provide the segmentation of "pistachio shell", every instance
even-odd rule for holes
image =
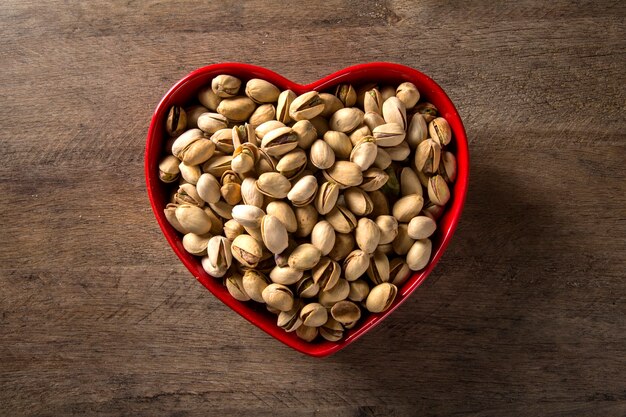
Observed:
[[[327,118],[334,114],[338,110],[344,107],[343,102],[339,98],[334,95],[327,93],[320,93],[319,96],[320,99],[324,105],[324,109],[320,115],[321,116]]]
[[[399,286],[405,283],[411,275],[411,271],[405,261],[401,258],[394,258],[390,263],[390,278],[389,282],[397,286]]]
[[[380,230],[373,220],[366,218],[362,218],[358,220],[355,232],[355,240],[360,249],[367,253],[373,253],[378,245],[380,238]]]
[[[323,135],[323,139],[330,147],[335,154],[336,158],[345,159],[349,158],[353,147],[349,137],[345,133],[331,130],[329,130]]]
[[[361,316],[361,311],[359,307],[354,303],[350,301],[342,300],[333,305],[330,311],[333,318],[339,322],[343,324],[348,324],[353,323],[359,320]]]
[[[262,256],[262,249],[259,242],[249,235],[242,234],[236,237],[231,244],[232,255],[242,266],[253,268],[257,266]]]
[[[406,137],[406,141],[409,145],[411,149],[416,149],[416,147],[428,137],[428,130],[426,122],[422,114],[417,113],[412,116],[407,133]]]
[[[214,235],[220,234],[223,229],[223,225],[222,221],[213,210],[209,205],[209,207],[205,206],[203,210],[207,215],[211,221],[211,228],[209,232]]]
[[[409,82],[404,82],[398,86],[396,90],[396,97],[402,101],[407,109],[412,109],[416,104],[419,100],[420,94],[417,88],[413,83]]]
[[[323,135],[326,131],[330,130],[328,119],[324,118],[320,116],[318,116],[311,119],[310,120],[311,123],[314,127],[317,133],[318,137],[323,137]]]
[[[193,184],[185,183],[180,186],[174,198],[176,203],[181,204],[188,204],[195,205],[199,207],[204,206],[204,201],[199,195],[196,188]]]
[[[377,250],[370,259],[370,264],[367,270],[367,274],[371,281],[376,285],[389,280],[389,261],[387,255],[381,251]]]
[[[383,147],[391,147],[396,146],[403,142],[405,138],[405,132],[404,128],[400,125],[396,123],[387,123],[377,127],[373,129],[372,134],[375,140],[377,145]]]
[[[325,307],[318,303],[310,303],[301,308],[300,314],[300,318],[304,325],[312,327],[320,327],[326,322],[328,318],[327,311]]]
[[[379,189],[385,185],[389,179],[389,175],[384,171],[380,169],[372,167],[368,169],[362,173],[363,179],[362,184],[361,182],[360,187],[365,191],[371,192]]]
[[[410,155],[411,151],[409,145],[405,142],[403,142],[398,145],[391,147],[385,148],[390,157],[394,161],[401,162],[407,160]]]
[[[277,266],[272,269],[269,276],[272,282],[281,284],[286,285],[290,285],[295,283],[299,281],[303,276],[303,271],[289,266],[282,267]]]
[[[295,207],[294,211],[296,218],[297,224],[297,228],[294,234],[298,237],[305,237],[310,235],[318,219],[318,213],[313,205],[305,205],[307,206]]]
[[[208,254],[207,261],[203,262],[203,266],[206,272],[216,277],[222,277],[232,264],[232,259],[231,242],[223,236],[214,236],[208,241],[207,252]]]
[[[355,90],[351,84],[339,84],[335,89],[335,96],[340,99],[340,100],[346,107],[355,106],[357,97]]]
[[[208,233],[211,228],[211,220],[203,210],[196,205],[182,204],[176,208],[175,215],[181,227],[189,233],[194,233],[198,235],[202,235]]]
[[[257,189],[262,193],[270,197],[282,199],[286,197],[291,187],[291,185],[288,179],[279,173],[273,172],[268,172],[260,175],[256,182]]]
[[[364,116],[364,120],[363,120],[366,126],[372,131],[377,127],[386,123],[384,119],[380,114],[373,112],[366,112]]]
[[[290,122],[291,118],[289,112],[291,105],[296,96],[294,92],[290,90],[286,90],[281,92],[278,98],[276,113],[276,119],[281,122],[286,124]]]
[[[442,117],[437,117],[429,123],[428,127],[429,131],[431,137],[441,145],[447,145],[451,142],[452,138],[452,134],[451,129],[446,119]]]
[[[289,127],[280,127],[265,134],[261,142],[261,148],[271,156],[281,156],[291,151],[297,147],[298,143],[298,135]]]
[[[387,98],[383,104],[382,113],[383,111],[383,117],[387,123],[395,123],[401,126],[403,131],[407,129],[407,123],[406,108],[404,104],[401,100],[394,96],[394,97]]]
[[[323,182],[319,187],[318,192],[315,199],[315,206],[320,215],[324,215],[331,211],[335,207],[339,194],[339,187],[336,183],[332,182]]]
[[[344,261],[343,265],[344,275],[345,279],[349,281],[353,281],[357,279],[363,275],[367,270],[369,266],[370,260],[371,255],[359,249],[356,249],[348,254]]]
[[[306,175],[298,180],[293,186],[287,195],[287,198],[291,201],[294,206],[298,207],[306,205],[311,203],[315,197],[318,187],[316,178],[312,175]]]
[[[322,291],[327,291],[334,287],[337,283],[340,277],[341,269],[338,263],[326,257],[320,259],[316,266],[313,269],[312,274],[312,278]]]
[[[372,112],[377,113],[382,115],[382,107],[383,101],[381,93],[378,89],[374,88],[366,92],[364,96],[364,110],[367,114],[367,112]]]
[[[432,249],[432,242],[428,239],[422,239],[414,241],[415,242],[407,254],[406,259],[407,264],[411,270],[416,271],[420,270],[426,267],[430,258],[431,253]]]
[[[281,284],[272,283],[265,288],[262,293],[263,300],[265,301],[267,305],[280,311],[288,311],[292,309],[294,305],[294,297],[292,291],[287,287]]]
[[[346,299],[348,297],[350,288],[348,281],[344,279],[339,279],[333,287],[328,290],[323,290],[319,292],[318,298],[319,302],[325,307],[332,307],[336,303]]]
[[[317,296],[319,292],[319,285],[315,282],[310,274],[305,274],[296,284],[296,291],[297,295],[303,298],[312,298]]]
[[[316,91],[309,91],[299,96],[293,100],[289,108],[289,117],[294,120],[298,121],[311,119],[319,115],[324,109],[324,104],[319,97],[319,93]]]
[[[312,342],[318,335],[318,328],[301,325],[296,329],[296,333],[298,337],[308,342]]]
[[[392,162],[391,157],[384,148],[380,147],[377,147],[377,151],[373,166],[379,169],[384,170],[388,168],[391,164]]]
[[[203,172],[212,174],[214,177],[219,178],[226,171],[231,169],[232,155],[215,155],[207,160],[202,166],[202,170]]]
[[[407,231],[408,235],[413,239],[424,239],[428,238],[435,232],[437,225],[435,221],[429,217],[425,216],[416,216],[410,220]]]
[[[384,244],[391,243],[396,237],[398,233],[398,221],[395,217],[388,215],[381,215],[376,217],[375,221],[381,231],[381,235],[380,239],[379,244]]]
[[[217,108],[217,112],[232,121],[237,122],[244,122],[251,116],[257,106],[249,97],[243,96],[236,96],[238,97],[225,98],[220,102]]]
[[[392,243],[392,248],[395,253],[402,256],[406,255],[414,242],[414,239],[408,235],[408,225],[405,223],[403,223],[398,225],[398,234]]]
[[[255,134],[258,138],[262,140],[266,134],[274,130],[279,128],[286,127],[285,124],[277,120],[273,120],[262,123],[254,129]]]
[[[178,106],[172,106],[169,111],[166,121],[166,130],[169,135],[173,136],[177,136],[181,134],[185,129],[187,125],[187,116],[185,110]]]
[[[356,228],[357,222],[356,218],[350,210],[344,206],[336,205],[325,217],[326,219],[338,233],[350,233]]]
[[[316,223],[311,233],[311,243],[320,250],[322,256],[326,256],[332,249],[335,243],[335,230],[328,221],[323,220]]]
[[[319,262],[321,255],[320,250],[311,244],[306,243],[297,247],[292,253],[289,258],[288,263],[290,267],[301,270],[305,270],[312,269]]]
[[[330,129],[336,131],[347,133],[352,131],[358,127],[363,121],[364,115],[363,111],[357,108],[351,107],[347,107],[339,110],[334,113],[331,117],[329,124]]]
[[[277,101],[280,94],[280,90],[273,84],[265,80],[254,78],[249,80],[246,84],[245,89],[245,94],[249,97],[254,101],[258,103],[271,103]]]
[[[429,179],[428,186],[428,195],[431,202],[435,204],[440,206],[444,206],[448,202],[450,198],[450,191],[448,186],[444,178],[440,175],[435,175]]]
[[[300,303],[296,302],[291,310],[287,311],[283,311],[279,313],[277,321],[277,325],[287,332],[291,332],[296,331],[302,326],[302,321],[299,316],[300,307]]]
[[[396,88],[393,86],[389,85],[385,85],[380,88],[381,94],[384,102],[385,101],[390,97],[394,97],[396,93]]]
[[[237,236],[244,233],[244,227],[238,222],[234,219],[230,219],[224,224],[223,229],[224,236],[225,236],[231,241]]]
[[[422,171],[426,174],[432,175],[432,174],[436,173],[439,167],[441,150],[439,143],[432,139],[427,139],[418,145],[415,153],[414,162],[417,170]]]
[[[274,172],[277,162],[275,159],[262,149],[258,149],[258,159],[256,165],[256,172],[258,176],[264,173],[270,172]]]
[[[423,192],[421,184],[417,175],[413,169],[409,167],[403,167],[400,173],[400,186],[401,194],[404,196],[412,194],[416,194],[422,196]]]
[[[370,291],[368,283],[362,279],[357,279],[357,280],[350,282],[350,291],[348,297],[349,300],[356,302],[360,302],[365,300]]]
[[[288,244],[288,236],[287,231],[284,225],[277,217],[270,215],[265,215],[261,220],[261,232],[263,241],[267,249],[274,254],[279,254],[287,248]]]
[[[350,161],[354,163],[360,167],[361,171],[364,171],[371,167],[375,160],[377,155],[378,148],[372,136],[367,136],[360,140],[354,147],[351,152],[349,156]]]
[[[357,216],[367,216],[372,212],[373,208],[373,203],[369,195],[364,191],[360,188],[356,187],[352,187],[345,190],[344,194],[344,198],[346,205],[351,212]]]
[[[339,341],[343,336],[344,331],[343,327],[340,323],[330,317],[327,322],[323,326],[319,328],[319,335],[323,337],[326,340],[333,342]]]
[[[337,183],[341,187],[345,188],[360,185],[363,181],[363,175],[360,167],[355,163],[347,161],[336,161],[330,168],[323,172],[324,176],[330,181]]]
[[[235,205],[232,209],[232,218],[245,227],[251,227],[255,228],[261,226],[261,221],[265,214],[263,210],[256,206],[250,205]]]
[[[241,186],[242,201],[243,199],[244,204],[255,206],[260,208],[263,204],[263,195],[256,187],[256,179],[252,177],[248,177],[243,180]]]
[[[441,152],[441,161],[439,165],[439,174],[443,177],[446,182],[450,183],[455,181],[457,173],[457,165],[456,158],[453,153],[447,151]]]
[[[251,299],[245,291],[243,284],[243,278],[241,274],[237,273],[233,273],[233,274],[227,277],[225,281],[226,287],[228,291],[232,297],[239,301],[247,301]]]
[[[169,155],[163,158],[159,164],[159,179],[165,183],[170,183],[175,181],[178,179],[180,172],[179,166],[180,162],[174,155]]]
[[[321,140],[316,140],[312,145],[310,149],[310,159],[312,164],[316,167],[320,169],[327,169],[332,167],[335,162],[335,155],[332,149],[325,141]]]
[[[216,111],[217,107],[222,99],[222,98],[215,94],[212,89],[211,85],[209,85],[204,87],[199,91],[197,96],[198,100],[203,106],[212,111]]]
[[[215,77],[212,81],[211,86],[214,93],[219,97],[232,97],[236,95],[239,91],[241,85],[241,81],[237,78],[230,75],[223,74]]]
[[[228,119],[224,116],[218,113],[207,112],[202,114],[198,117],[197,124],[200,129],[204,132],[208,134],[213,134],[221,129],[226,129],[228,126]]]
[[[422,115],[427,123],[428,123],[435,119],[438,115],[438,111],[436,107],[431,103],[427,102],[422,102],[424,103],[419,103],[415,106],[414,111]]]
[[[380,313],[389,309],[395,299],[397,292],[397,288],[395,285],[388,283],[382,283],[372,288],[366,300],[366,308],[373,313]]]
[[[299,148],[293,150],[282,156],[276,165],[276,170],[287,178],[291,179],[298,175],[305,169],[307,162],[307,158],[306,154],[304,150]]]
[[[372,133],[368,126],[364,124],[363,124],[358,127],[354,131],[350,133],[349,138],[353,146],[357,146],[355,145],[360,142],[363,138],[370,136],[372,136]]]
[[[182,243],[185,250],[193,255],[200,256],[206,255],[208,243],[211,236],[209,234],[203,235],[199,235],[192,233],[188,233],[183,236]]]
[[[266,212],[268,215],[272,215],[276,217],[284,224],[286,228],[289,233],[295,233],[297,229],[298,225],[295,213],[292,209],[287,203],[280,201],[273,201],[267,205]]]
[[[298,138],[298,145],[301,149],[308,150],[317,138],[317,132],[315,128],[312,123],[308,120],[302,120],[295,123],[292,127],[293,131],[297,134]]]
[[[267,103],[268,104],[263,104],[256,108],[249,118],[249,123],[253,125],[259,125],[270,120],[274,120],[276,111],[274,105]]]
[[[424,202],[423,196],[416,194],[411,194],[401,198],[394,204],[392,212],[394,217],[400,222],[409,222],[413,217],[417,216],[422,209]]]
[[[265,302],[262,296],[263,290],[269,285],[269,281],[267,277],[261,273],[255,270],[250,269],[245,272],[242,279],[243,288],[246,293],[253,300],[260,303],[264,303]]]
[[[368,193],[368,195],[372,201],[373,208],[371,213],[368,217],[375,218],[382,215],[390,215],[390,210],[389,203],[383,192],[377,190]]]

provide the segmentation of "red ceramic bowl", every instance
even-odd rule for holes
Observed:
[[[153,211],[166,239],[182,262],[201,283],[220,300],[246,319],[286,345],[311,356],[323,357],[338,351],[355,341],[388,316],[409,297],[426,278],[438,262],[449,243],[456,227],[463,208],[468,186],[469,170],[468,143],[462,122],[452,102],[441,88],[431,79],[413,68],[391,63],[372,63],[356,65],[339,71],[307,85],[297,84],[265,68],[239,63],[223,63],[204,67],[192,72],[176,83],[165,95],[155,109],[148,132],[145,156],[145,173],[149,197]],[[433,238],[433,251],[431,262],[424,270],[414,274],[399,290],[392,307],[383,314],[365,314],[356,327],[345,332],[344,338],[340,342],[317,341],[310,344],[300,339],[293,333],[288,333],[276,326],[276,318],[261,305],[254,302],[240,302],[231,297],[220,279],[211,278],[201,267],[200,259],[187,253],[182,246],[182,236],[167,222],[163,211],[171,188],[158,179],[158,163],[163,154],[164,144],[167,138],[164,128],[168,110],[173,105],[185,105],[194,101],[198,90],[209,83],[214,76],[223,73],[229,74],[245,80],[252,78],[261,78],[273,83],[282,90],[291,89],[298,95],[310,90],[322,91],[340,83],[351,83],[355,85],[367,82],[378,82],[396,85],[407,80],[416,85],[421,94],[421,99],[433,103],[449,123],[453,132],[453,143],[449,146],[456,155],[458,167],[457,179],[452,189],[452,196],[444,214],[438,221],[438,229]]]

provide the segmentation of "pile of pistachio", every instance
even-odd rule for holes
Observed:
[[[412,273],[427,267],[431,254],[431,236],[450,196],[449,186],[456,178],[456,158],[447,148],[452,139],[451,129],[432,104],[419,101],[421,95],[413,83],[405,82],[397,86],[370,84],[358,86],[343,84],[328,92],[311,91],[298,96],[291,90],[282,91],[262,78],[243,81],[231,75],[219,75],[197,94],[198,103],[185,108],[172,106],[164,126],[170,137],[165,146],[168,155],[159,163],[160,179],[166,183],[178,183],[164,212],[168,222],[183,235],[182,244],[188,252],[199,257],[207,274],[222,279],[229,292],[236,300],[264,303],[269,311],[277,315],[277,325],[309,342],[319,336],[330,341],[340,341],[345,330],[355,326],[364,310],[378,314],[390,308],[400,287]]]

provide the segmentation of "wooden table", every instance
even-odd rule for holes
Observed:
[[[619,1],[520,1],[516,2],[388,1],[262,2],[144,1],[54,2],[4,1],[0,6],[1,162],[0,325],[0,416],[104,415],[153,416],[257,415],[269,416],[547,415],[551,416],[626,415],[626,104],[626,5]],[[241,61],[265,66],[303,84],[351,64],[376,60],[394,61],[418,68],[436,79],[456,104],[467,128],[472,156],[471,183],[466,208],[455,239],[427,283],[388,320],[346,350],[324,360],[308,358],[280,344],[225,307],[192,278],[167,245],[149,208],[143,174],[143,152],[148,123],[156,103],[172,84],[196,67],[222,61]]]

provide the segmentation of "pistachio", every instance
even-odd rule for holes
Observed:
[[[249,117],[250,124],[255,125],[259,125],[265,122],[269,121],[274,120],[276,111],[274,105],[267,103],[268,104],[263,104],[256,108],[253,112]]]
[[[366,302],[366,308],[373,313],[380,313],[389,309],[394,301],[397,294],[397,287],[391,283],[384,282],[373,287],[369,293]]]
[[[257,138],[255,132],[254,126],[248,123],[244,123],[243,125],[237,125],[233,126],[232,131],[232,141],[235,151],[239,146],[247,144],[254,147],[258,147],[259,143]],[[255,153],[255,160],[256,158],[256,151]]]
[[[232,155],[215,155],[206,161],[202,166],[202,170],[203,172],[212,174],[216,178],[221,176],[227,170],[231,169]]]
[[[277,120],[273,120],[262,123],[254,129],[255,134],[258,138],[262,140],[266,134],[274,130],[282,127],[286,127],[285,124]]]
[[[289,114],[290,108],[293,102],[296,98],[296,94],[290,90],[286,90],[281,92],[278,98],[277,106],[276,111],[276,119],[281,122],[286,124],[290,122],[291,118]]]
[[[319,187],[318,192],[315,199],[315,206],[320,215],[324,215],[328,213],[335,207],[339,194],[339,187],[336,183],[332,182],[323,182]]]
[[[214,93],[210,84],[200,90],[197,96],[198,100],[203,106],[212,111],[216,111],[219,104],[222,98]]]
[[[371,167],[375,160],[377,155],[378,148],[375,142],[375,139],[371,136],[366,136],[359,141],[354,147],[351,151],[349,157],[350,161],[354,163],[360,167],[361,171],[364,171]]]
[[[357,244],[360,249],[367,253],[373,253],[378,245],[380,238],[380,230],[373,220],[366,218],[362,218],[358,220],[355,232],[355,239]]]
[[[406,130],[407,124],[406,108],[404,104],[401,100],[394,96],[386,99],[383,105],[382,111],[384,120],[388,123],[395,123],[401,126],[402,130]]]
[[[357,221],[355,216],[349,209],[344,206],[336,205],[325,217],[326,219],[338,233],[350,233],[355,229],[357,225]]]
[[[256,182],[257,189],[262,193],[270,197],[282,199],[286,197],[291,187],[291,185],[288,179],[279,173],[275,172],[268,172],[260,175]]]
[[[419,180],[423,187],[427,188],[428,186],[428,182],[430,178],[430,176],[426,174],[422,171],[420,170],[416,170],[415,172],[418,177]]]
[[[258,207],[262,207],[263,203],[263,195],[256,187],[256,181],[253,177],[249,177],[244,179],[241,185],[241,189],[242,199],[244,204]]]
[[[350,290],[348,295],[348,299],[355,302],[360,302],[365,300],[370,291],[368,283],[362,279],[357,279],[357,280],[350,282]]]
[[[271,283],[263,290],[262,295],[263,299],[267,305],[281,311],[288,311],[292,309],[294,305],[294,297],[292,291],[286,286],[281,284]]]
[[[431,202],[428,202],[423,209],[423,214],[428,217],[436,221],[440,218],[443,213],[444,209],[444,206],[438,206]]]
[[[330,147],[334,153],[336,157],[341,159],[345,159],[349,158],[351,152],[353,147],[349,137],[345,133],[331,130],[329,130],[323,135],[323,139]]]
[[[207,112],[202,114],[198,117],[197,124],[199,129],[208,134],[212,134],[216,132],[221,129],[226,129],[228,126],[228,119],[224,116],[218,113]]]
[[[245,175],[254,169],[256,161],[258,157],[258,148],[251,143],[244,143],[236,148],[233,154],[233,158],[231,162],[231,167],[233,171],[241,175]]]
[[[400,172],[400,185],[401,195],[405,196],[412,194],[423,195],[422,187],[418,177],[413,169],[409,167],[404,167]]]
[[[310,235],[318,219],[318,213],[313,205],[305,205],[307,206],[295,207],[294,211],[296,218],[297,224],[297,228],[294,234],[298,237],[305,237]]]
[[[389,176],[386,172],[380,169],[372,167],[363,172],[363,180],[360,186],[363,190],[369,192],[377,190],[387,183]]]
[[[350,107],[355,105],[357,97],[356,92],[352,85],[348,84],[341,84],[336,87],[335,92],[335,96],[342,102],[345,107]]]
[[[439,143],[432,139],[428,139],[418,144],[415,154],[415,162],[416,169],[430,175],[435,174],[439,168],[441,149]]]
[[[373,112],[382,115],[382,109],[383,101],[381,93],[378,89],[375,88],[368,91],[364,96],[364,102],[363,106],[365,112]]]
[[[384,101],[391,97],[394,97],[396,93],[396,88],[390,85],[386,85],[381,87],[380,91]]]
[[[183,229],[190,233],[201,235],[208,233],[211,228],[211,220],[203,210],[196,205],[182,204],[175,209],[175,215],[177,220]]]
[[[386,150],[392,160],[397,162],[401,162],[407,160],[411,152],[409,145],[405,142],[403,142],[398,145],[391,147],[386,148]]]
[[[330,317],[327,322],[323,326],[319,328],[319,333],[324,339],[328,341],[335,342],[339,340],[343,337],[343,331],[344,333],[343,327],[340,323]]]
[[[332,166],[323,172],[324,177],[338,184],[340,188],[346,188],[362,184],[364,180],[360,167],[355,163],[347,161],[336,161]]]
[[[312,119],[320,114],[324,109],[324,104],[319,97],[319,93],[316,91],[309,91],[299,96],[292,101],[289,107],[289,117],[296,121]]]
[[[406,255],[414,242],[414,239],[408,235],[408,225],[405,223],[403,223],[398,225],[398,234],[392,243],[392,248],[395,253],[402,256]]]
[[[239,91],[241,85],[241,81],[237,78],[230,75],[223,74],[215,77],[212,81],[211,86],[214,93],[218,96],[223,98],[228,97],[232,97],[236,95]]]
[[[211,135],[210,140],[214,145],[216,150],[224,154],[232,154],[234,150],[233,137],[232,133],[232,129],[225,128],[217,131]]]
[[[361,316],[361,311],[359,307],[354,303],[350,301],[342,300],[333,305],[330,311],[333,318],[337,321],[343,324],[350,324],[355,322],[359,320]]]
[[[335,240],[335,244],[332,249],[328,256],[331,260],[338,261],[342,260],[355,248],[355,241],[352,233],[336,233]]]
[[[262,256],[262,248],[258,241],[249,235],[243,234],[236,237],[231,244],[232,256],[241,264],[246,267],[253,268],[257,266]]]
[[[440,175],[435,175],[429,179],[428,186],[428,195],[431,202],[435,204],[440,206],[444,206],[448,202],[450,198],[450,193],[449,188],[444,178]]]
[[[368,126],[364,124],[363,124],[358,127],[354,131],[350,133],[349,138],[353,146],[355,146],[363,139],[372,135],[372,133]]]
[[[159,164],[159,179],[165,183],[170,183],[176,181],[178,178],[180,173],[179,166],[180,161],[173,155],[169,155],[163,158]]]
[[[272,215],[278,218],[285,226],[288,232],[293,233],[297,231],[298,225],[295,213],[290,206],[286,203],[282,201],[273,201],[267,205],[266,212],[268,215]]]
[[[299,281],[303,276],[303,271],[289,266],[279,267],[281,266],[275,266],[271,271],[269,276],[272,282],[281,284],[286,285],[290,285],[295,283]]]
[[[229,204],[224,201],[221,200],[215,203],[209,203],[209,206],[216,214],[225,219],[231,219],[232,217],[232,210],[233,206]]]
[[[217,278],[224,276],[226,272],[230,267],[232,263],[231,241],[222,236],[214,236],[208,241],[207,250],[208,256],[202,260],[202,265],[205,271],[211,275]]]
[[[256,78],[254,78],[249,80],[246,84],[245,89],[245,94],[254,101],[258,103],[271,103],[277,101],[280,91],[277,87],[268,81]]]
[[[236,96],[238,97],[225,98],[220,102],[217,108],[217,112],[227,118],[228,120],[236,122],[245,122],[252,114],[256,107],[255,103],[249,98],[245,96]]]
[[[267,277],[261,273],[253,269],[245,270],[242,280],[243,288],[246,294],[253,300],[260,303],[264,303],[265,302],[262,296],[262,292],[270,283]]]
[[[452,134],[451,129],[447,120],[442,117],[437,117],[429,123],[428,127],[431,138],[436,141],[442,146],[447,145],[451,142],[452,138]]]
[[[262,218],[266,215],[263,210],[256,206],[250,205],[235,205],[232,209],[231,217],[235,220],[240,224],[245,227],[251,227],[253,228],[260,227]]]
[[[175,202],[179,204],[188,204],[195,205],[201,208],[204,204],[204,201],[199,195],[195,186],[191,184],[187,183],[181,185],[175,195]]]
[[[320,290],[327,291],[334,287],[337,283],[340,277],[341,269],[337,262],[326,257],[320,259],[316,266],[312,269],[312,280],[319,286]]]
[[[179,205],[171,203],[166,205],[166,207],[164,210],[164,214],[167,220],[172,227],[179,232],[184,234],[189,233],[180,223],[177,219],[175,214],[176,210]]]
[[[265,134],[261,143],[261,148],[271,156],[281,156],[291,151],[297,147],[298,143],[298,135],[289,127],[280,127]]]
[[[436,118],[438,114],[437,108],[432,104],[427,102],[423,102],[416,105],[414,110],[417,114],[421,114],[424,118],[426,123],[430,122]]]
[[[307,158],[305,151],[299,148],[297,148],[282,156],[276,165],[276,170],[287,178],[292,179],[301,173],[306,168]]]
[[[363,107],[364,105],[365,96],[369,91],[373,89],[378,88],[378,83],[374,82],[368,82],[361,84],[355,88],[357,98],[356,99],[356,105],[359,107]]]
[[[178,106],[172,106],[169,111],[166,121],[166,130],[169,135],[173,136],[177,136],[184,132],[187,125],[187,118],[185,110]]]
[[[291,238],[288,239],[288,244],[287,248],[280,253],[274,255],[274,261],[276,265],[280,267],[284,267],[288,266],[288,258],[298,245],[296,241]]]
[[[386,123],[384,118],[379,114],[374,112],[365,112],[363,121],[368,128],[373,132],[373,130],[377,127],[385,124]]]
[[[455,181],[457,173],[457,164],[455,156],[451,152],[445,151],[441,153],[441,161],[439,165],[439,174],[443,177],[446,182],[451,183]]]
[[[424,200],[422,196],[418,194],[411,194],[401,198],[394,204],[392,212],[394,217],[396,218],[398,222],[409,222],[413,217],[417,216],[422,209],[424,202]]]
[[[360,109],[352,107],[346,107],[335,112],[331,117],[329,124],[330,129],[336,131],[347,133],[352,131],[358,127],[364,121],[364,113]]]
[[[244,233],[244,228],[239,222],[234,219],[230,219],[225,223],[223,227],[224,234],[231,242],[237,236]]]
[[[398,221],[395,217],[388,215],[381,215],[376,217],[375,221],[381,231],[381,235],[380,239],[379,244],[384,244],[391,243],[396,237],[398,233]]]
[[[391,243],[387,243],[389,244],[379,244],[375,251],[377,251],[388,256],[391,256],[393,253],[393,244]]]
[[[172,144],[172,151],[173,155],[186,164],[192,166],[200,164],[208,160],[213,154],[215,150],[214,144],[210,141],[206,139],[200,129],[190,129],[178,137]]]
[[[407,264],[410,269],[414,271],[417,271],[425,268],[429,261],[432,249],[432,242],[428,239],[421,239],[415,241],[415,242],[407,254],[406,259]]]
[[[396,146],[403,142],[405,138],[405,132],[404,128],[400,125],[396,123],[387,123],[377,127],[373,129],[373,136],[375,140],[377,145],[381,147],[391,147]]]
[[[241,185],[237,183],[229,183],[222,186],[220,190],[222,196],[225,202],[230,205],[235,205],[241,202],[242,197],[241,192]]]
[[[367,270],[367,274],[371,281],[376,285],[389,280],[389,260],[386,254],[378,250],[370,257],[370,264]]]
[[[318,328],[301,325],[296,329],[296,333],[298,337],[308,342],[312,342],[318,335]]]
[[[298,138],[298,145],[301,149],[308,150],[317,138],[317,132],[315,128],[312,123],[308,120],[300,120],[292,126],[293,131],[297,134]]]
[[[311,243],[320,250],[322,256],[326,256],[332,249],[335,243],[335,230],[328,221],[323,220],[316,223],[311,233]]]
[[[344,199],[347,206],[350,211],[357,216],[368,216],[373,210],[373,203],[369,195],[364,191],[360,188],[356,187],[352,187],[347,189],[344,193]]]
[[[413,83],[409,82],[404,82],[397,87],[396,92],[396,97],[402,101],[407,109],[412,109],[416,104],[419,100],[420,94],[417,88]]]
[[[343,265],[344,275],[345,279],[349,281],[353,281],[357,279],[362,276],[366,272],[368,268],[370,263],[370,259],[371,255],[362,250],[358,249],[349,253],[345,259]]]
[[[207,251],[208,242],[211,236],[208,234],[202,235],[198,235],[194,233],[188,233],[183,236],[182,243],[185,250],[193,255],[200,256],[206,255]]]
[[[311,327],[320,327],[326,322],[328,318],[327,311],[325,307],[318,303],[310,303],[301,308],[300,314],[300,318],[304,325]]]
[[[299,316],[300,304],[299,302],[293,304],[294,305],[292,309],[288,311],[281,311],[278,316],[277,322],[277,326],[280,327],[287,332],[291,332],[296,331],[302,326],[302,321]]]
[[[270,215],[266,215],[262,217],[260,225],[261,229],[262,238],[266,248],[271,252],[275,254],[279,254],[287,248],[288,244],[288,236],[287,231],[284,225],[277,217]]]
[[[327,93],[320,93],[319,96],[320,99],[324,105],[324,110],[320,114],[320,116],[327,118],[329,117],[338,110],[344,107],[343,103],[337,96]]]
[[[397,286],[403,285],[408,279],[411,275],[411,271],[405,261],[401,258],[395,258],[390,261],[390,278],[389,282]]]
[[[429,217],[425,216],[416,216],[410,220],[407,231],[408,235],[413,239],[425,239],[431,236],[435,232],[437,225],[435,221]]]
[[[312,175],[306,175],[298,180],[293,186],[287,195],[287,197],[296,208],[310,204],[314,200],[318,186],[316,178]]]
[[[426,122],[422,114],[417,113],[412,116],[410,124],[407,133],[406,137],[406,141],[411,149],[416,149],[418,145],[422,142],[427,139],[428,135],[428,131]]]
[[[377,147],[377,151],[373,165],[373,167],[383,170],[388,169],[392,162],[391,157],[385,149],[381,147]]]
[[[211,222],[211,227],[209,231],[212,235],[216,235],[220,234],[223,229],[223,224],[221,219],[216,214],[210,206],[208,207],[206,206],[202,209],[209,218]]]
[[[276,168],[277,161],[264,150],[259,148],[258,153],[258,159],[256,165],[256,172],[258,176],[264,173],[271,172],[275,171],[275,166]]]
[[[296,284],[296,292],[299,297],[306,298],[312,298],[318,295],[319,291],[319,286],[313,279],[311,275],[307,273],[303,275],[303,276]]]
[[[343,279],[339,279],[335,285],[331,288],[327,290],[321,290],[318,296],[319,303],[326,307],[332,307],[336,303],[346,299],[349,294],[350,286],[347,280]]]
[[[243,278],[241,274],[237,273],[233,273],[225,279],[226,288],[232,297],[239,301],[247,301],[251,299],[246,292],[243,286]]]
[[[301,270],[305,270],[312,269],[319,262],[321,255],[320,250],[311,244],[307,243],[298,246],[292,253],[289,258],[288,263],[290,267]]]
[[[312,145],[310,149],[310,160],[312,164],[316,167],[320,169],[327,169],[333,166],[335,162],[335,155],[331,147],[323,140],[316,140]]]

